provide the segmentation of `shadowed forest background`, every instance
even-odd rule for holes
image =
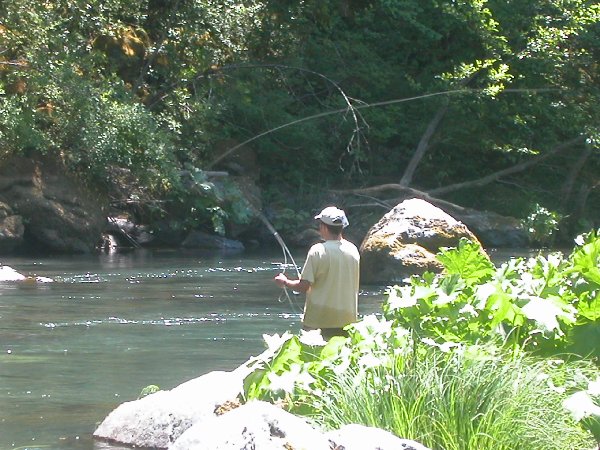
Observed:
[[[532,230],[534,243],[548,244],[549,236],[566,239],[600,224],[599,4],[591,1],[397,0],[242,1],[176,0],[6,0],[0,6],[0,165],[16,155],[57,159],[75,177],[98,193],[99,204],[134,208],[141,221],[152,223],[167,217],[182,229],[205,229],[225,234],[229,227],[249,221],[251,214],[238,185],[216,187],[207,179],[207,170],[249,175],[260,188],[263,207],[277,209],[275,227],[287,233],[334,189],[354,196],[354,205],[394,205],[401,198],[416,194],[522,219]]]

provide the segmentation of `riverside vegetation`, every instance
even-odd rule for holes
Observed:
[[[98,192],[98,206],[123,207],[144,225],[167,220],[175,227],[227,233],[228,228],[250,220],[249,208],[233,186],[217,188],[204,173],[223,170],[255,176],[266,204],[281,213],[272,218],[277,229],[290,224],[277,222],[279,216],[294,216],[323,202],[323,190],[370,187],[368,197],[393,206],[408,188],[467,207],[489,210],[528,221],[534,240],[547,244],[561,234],[568,239],[597,227],[600,196],[598,41],[600,6],[588,0],[524,0],[513,2],[490,0],[323,0],[313,3],[288,0],[12,0],[0,2],[0,164],[9,164],[13,156],[57,158],[68,172]],[[363,195],[348,202],[368,203]],[[120,189],[124,177],[130,189]]]
[[[254,363],[254,370],[245,381],[245,398],[277,402],[296,414],[304,415],[327,429],[349,423],[357,423],[382,428],[435,449],[456,450],[537,448],[541,450],[590,449],[600,443],[600,379],[598,343],[600,339],[600,234],[593,232],[579,237],[571,255],[553,254],[527,259],[512,259],[496,268],[477,244],[463,239],[458,247],[441,251],[438,256],[445,269],[442,273],[414,276],[403,285],[389,287],[381,315],[369,315],[350,327],[348,338],[336,337],[325,343],[317,332],[264,336],[269,350]]]

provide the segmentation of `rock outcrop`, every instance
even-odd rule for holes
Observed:
[[[24,228],[23,220],[21,216],[15,214],[10,206],[0,201],[0,253],[4,254],[11,252],[23,242]]]
[[[410,199],[404,201],[385,214],[379,222],[372,226],[361,244],[361,282],[366,284],[375,283],[397,283],[414,274],[421,274],[427,271],[439,272],[441,265],[434,256],[440,248],[457,246],[461,238],[467,238],[478,243],[477,237],[463,224],[440,209],[421,199]]]
[[[308,423],[304,418],[298,417],[270,403],[253,400],[241,406],[236,399],[241,392],[243,378],[249,373],[246,364],[231,372],[211,372],[168,391],[159,391],[135,401],[123,403],[107,416],[94,433],[95,438],[136,447],[175,450],[254,450],[295,449],[318,450],[344,449],[349,450],[430,450],[417,442],[399,438],[384,430],[354,424],[345,426],[337,430],[324,432]]]
[[[62,163],[50,159],[36,160],[20,157],[14,157],[9,161],[5,161],[0,169],[0,201],[3,205],[0,214],[0,230],[4,236],[0,241],[0,250],[11,251],[23,243],[37,250],[41,249],[52,252],[69,253],[87,253],[92,251],[106,222],[106,218],[99,196],[87,191],[81,184],[68,177]]]
[[[28,278],[14,269],[8,266],[2,265],[0,268],[0,282],[4,282],[23,281]]]
[[[168,450],[223,450],[227,449],[246,450],[294,449],[331,450],[330,442],[325,435],[312,427],[302,418],[295,416],[272,404],[260,401],[253,401],[214,419],[197,423],[189,428]]]
[[[342,427],[340,429],[331,431],[326,434],[330,441],[334,443],[336,448],[342,448],[345,450],[428,450],[425,446],[412,440],[404,439],[399,438],[391,433],[382,429],[355,424],[350,424]]]
[[[481,211],[468,208],[462,208],[459,210],[446,210],[449,214],[466,225],[478,238],[482,245],[488,248],[517,248],[526,247],[530,245],[529,237],[527,231],[520,220],[513,217],[505,216],[489,211]]]
[[[28,276],[24,275],[17,271],[13,268],[9,266],[4,265],[0,265],[0,283],[9,282],[23,282],[46,283],[50,283],[54,281],[53,279],[47,277],[39,276]]]
[[[94,437],[136,447],[167,448],[177,440],[192,425],[215,418],[218,406],[237,398],[242,390],[243,379],[247,373],[244,368],[233,372],[214,371],[184,383],[171,390],[158,392],[134,401],[123,403],[110,413],[94,432]]]

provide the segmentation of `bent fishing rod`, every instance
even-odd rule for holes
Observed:
[[[271,233],[281,248],[283,253],[283,262],[282,266],[283,268],[282,273],[285,273],[286,268],[289,267],[288,258],[296,271],[296,275],[299,280],[300,276],[300,272],[296,263],[288,247],[279,233],[262,212],[255,207],[249,200],[244,197],[250,208],[263,223]],[[282,303],[282,294],[286,297],[291,308],[294,313],[299,313],[301,312],[293,302],[287,288],[284,285],[282,293],[277,300]]]

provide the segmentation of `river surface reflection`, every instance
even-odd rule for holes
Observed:
[[[106,444],[93,442],[91,435],[99,422],[119,404],[136,398],[143,387],[152,384],[168,389],[211,370],[230,370],[264,349],[262,333],[298,332],[303,296],[294,297],[291,305],[271,280],[282,267],[279,253],[236,256],[221,256],[165,251],[138,250],[134,252],[72,257],[35,258],[6,258],[1,262],[23,273],[53,278],[55,283],[0,283],[0,449],[117,449]],[[381,287],[363,287],[360,299],[361,315],[379,311],[383,296]]]

